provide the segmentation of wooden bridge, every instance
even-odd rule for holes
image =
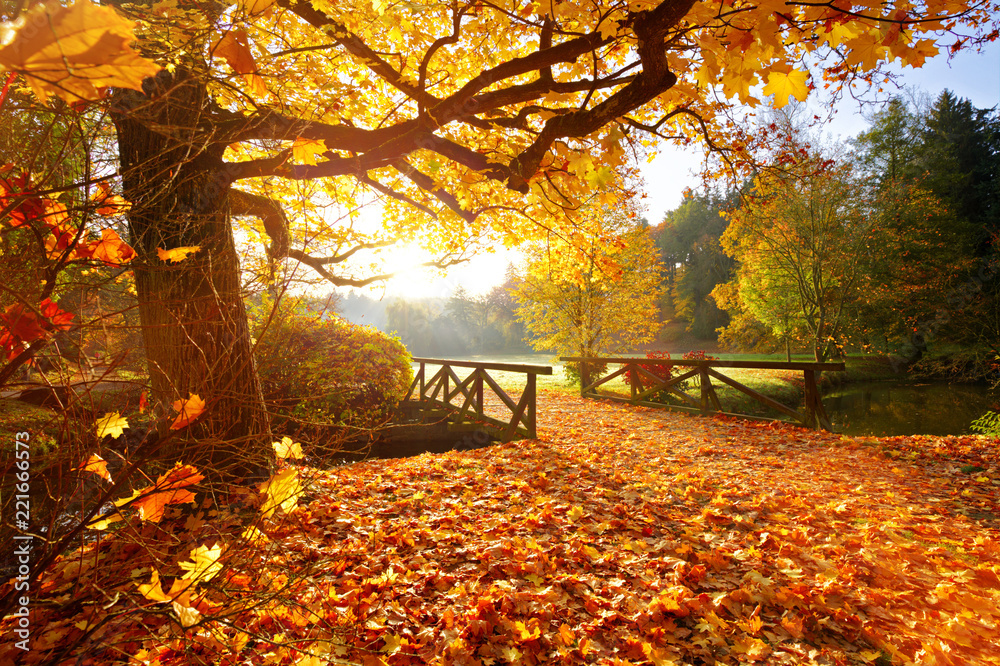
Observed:
[[[412,358],[419,366],[407,395],[401,406],[403,411],[419,415],[423,421],[448,420],[450,431],[485,428],[502,441],[509,441],[517,436],[533,439],[536,435],[536,375],[552,375],[551,366],[475,362],[425,358]],[[526,375],[526,383],[519,399],[515,401],[490,375],[489,371],[520,373]],[[504,412],[509,411],[510,417],[506,420],[486,413],[487,400]],[[441,366],[438,370],[428,377],[428,366]],[[471,370],[464,378],[459,375]]]
[[[561,357],[560,361],[580,363],[581,369],[581,397],[597,398],[706,414],[719,414],[744,418],[762,418],[748,415],[728,412],[723,409],[711,379],[715,379],[749,396],[758,402],[779,412],[810,428],[833,430],[823,405],[816,382],[816,373],[824,371],[844,371],[845,363],[700,360],[686,360],[616,357]],[[781,403],[718,372],[719,368],[794,370],[803,372],[805,398],[802,411]],[[598,388],[623,375],[628,379],[630,396],[626,397],[606,392],[599,393]],[[700,394],[697,399],[683,390],[681,382],[697,377]],[[591,370],[610,365],[621,366],[616,370],[591,382]],[[681,404],[666,403],[655,399],[664,391],[679,400]],[[673,376],[673,366],[691,368]],[[659,372],[651,371],[651,368],[663,368]]]

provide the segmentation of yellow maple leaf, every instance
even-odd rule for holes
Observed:
[[[529,641],[534,640],[540,637],[540,628],[537,626],[530,626],[525,624],[524,622],[516,621],[514,625],[515,634],[520,641]]]
[[[768,83],[762,92],[766,95],[774,95],[774,105],[779,108],[788,104],[789,96],[794,97],[799,101],[804,101],[809,93],[806,83],[808,72],[792,70],[788,73],[774,72],[768,73]]]
[[[879,43],[877,31],[865,33],[846,41],[844,45],[847,49],[846,60],[849,65],[856,65],[863,71],[870,71],[876,68],[881,60],[885,59],[888,49]]]
[[[196,581],[209,581],[222,570],[223,566],[220,560],[222,553],[222,548],[218,543],[209,548],[203,545],[196,547],[190,551],[191,561],[178,563],[180,567],[187,572],[181,578]]]
[[[150,582],[146,584],[138,584],[137,586],[140,593],[146,598],[153,601],[162,602],[170,601],[172,599],[163,592],[157,569],[153,568]]]
[[[179,412],[170,427],[173,430],[181,429],[188,426],[200,416],[205,411],[205,402],[196,394],[190,394],[188,399],[180,399],[174,402],[172,406],[175,411]]]
[[[607,20],[598,25],[598,31],[602,40],[612,38],[617,35],[619,28],[617,21]]]
[[[140,55],[129,46],[135,40],[132,21],[121,16],[112,8],[99,6],[88,0],[77,0],[72,6],[64,7],[55,2],[40,3],[24,14],[16,22],[2,26],[14,36],[0,51],[0,68],[21,73],[43,104],[53,94],[69,102],[100,100],[108,86],[141,90],[142,79],[155,75],[161,68]]]
[[[129,427],[128,421],[117,412],[108,412],[96,422],[98,439],[109,435],[116,439],[122,435],[124,429]]]
[[[404,637],[401,637],[394,634],[387,634],[384,639],[386,643],[382,649],[382,652],[392,655],[399,651],[406,640]]]
[[[586,179],[589,184],[596,189],[599,189],[607,185],[614,177],[614,173],[608,166],[601,166],[596,169],[587,173],[586,175]]]
[[[278,458],[284,459],[288,458],[301,459],[304,455],[300,444],[291,440],[291,438],[284,436],[280,442],[273,442],[272,445]]]
[[[306,164],[317,165],[317,156],[321,155],[328,150],[325,144],[324,140],[305,139],[300,137],[295,140],[292,147],[293,157],[296,161]]]
[[[186,259],[188,255],[200,251],[200,246],[185,246],[169,249],[157,248],[157,256],[162,261],[168,261],[171,263],[177,263]]]
[[[903,62],[913,67],[922,67],[927,57],[935,57],[939,53],[939,49],[935,45],[934,39],[922,39],[915,43],[906,53],[903,57]]]
[[[92,454],[85,463],[78,467],[79,470],[84,471],[88,471],[94,473],[110,482],[113,482],[112,478],[107,469],[107,462],[97,454]]]
[[[270,517],[279,506],[285,513],[290,512],[297,504],[297,499],[302,491],[297,469],[287,469],[277,473],[259,486],[261,492],[265,494],[266,498],[260,510],[264,517]]]

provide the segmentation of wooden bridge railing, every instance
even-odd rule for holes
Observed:
[[[581,363],[581,396],[587,398],[601,398],[643,405],[699,412],[703,414],[716,413],[744,418],[761,418],[749,415],[732,413],[723,410],[711,380],[714,378],[810,428],[831,430],[832,426],[823,406],[816,383],[816,373],[824,371],[844,371],[844,362],[832,363],[757,361],[683,360],[618,357],[561,357],[560,361]],[[801,370],[804,375],[805,406],[801,412],[760,393],[718,372],[718,368]],[[597,388],[622,375],[628,376],[631,394],[629,398],[598,393]],[[665,379],[647,370],[649,366],[679,366],[691,369]],[[700,395],[698,400],[681,389],[680,383],[695,376],[699,379]],[[620,365],[619,369],[592,382],[589,371],[597,365]],[[664,390],[687,404],[674,405],[656,401],[655,397]]]
[[[485,363],[425,358],[412,358],[419,366],[404,402],[417,403],[423,409],[441,409],[454,422],[478,422],[499,428],[502,441],[508,441],[518,434],[528,438],[536,438],[536,375],[552,375],[551,366],[493,363]],[[494,378],[488,374],[488,370],[522,373],[528,377],[518,403],[502,389]],[[506,421],[487,415],[484,408],[484,387],[489,388],[511,412],[510,420]],[[472,369],[471,373],[462,380],[455,368]],[[431,377],[427,377],[428,365],[441,366]],[[461,404],[451,402],[456,396],[461,398]]]

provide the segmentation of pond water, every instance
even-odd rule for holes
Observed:
[[[970,434],[969,423],[981,416],[1000,400],[1000,396],[991,393],[987,386],[936,383],[920,384],[904,384],[889,382],[862,382],[838,387],[823,395],[823,403],[836,431],[844,434],[885,436],[918,434],[941,435]]]

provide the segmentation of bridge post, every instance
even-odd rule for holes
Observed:
[[[483,371],[476,369],[476,377],[474,382],[474,386],[476,405],[476,412],[479,417],[484,416],[484,403],[483,380]]]
[[[700,406],[702,414],[708,414],[709,410],[709,394],[711,387],[711,383],[706,366],[700,364],[699,369],[700,399]]]
[[[638,391],[637,389],[637,385],[640,381],[638,369],[638,365],[634,363],[629,363],[627,372],[629,379],[631,397],[631,401],[635,402]]]
[[[526,411],[528,438],[533,439],[537,438],[536,423],[536,379],[537,375],[534,373],[528,373],[526,386],[523,392],[528,396],[527,413]]]

